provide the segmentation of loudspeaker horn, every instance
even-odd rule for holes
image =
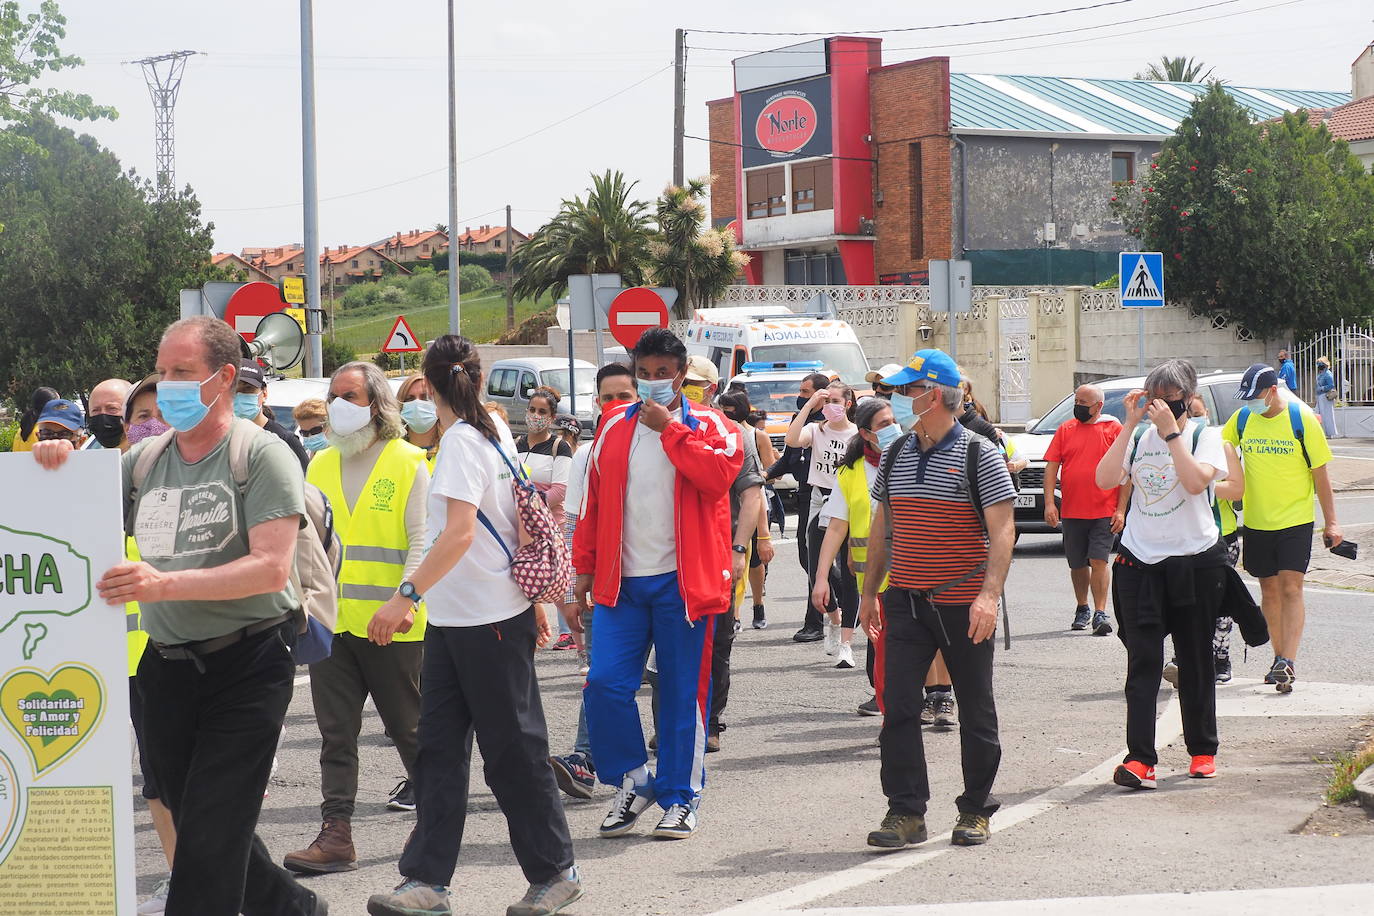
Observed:
[[[261,359],[272,369],[279,372],[292,368],[303,359],[304,335],[299,324],[293,317],[283,312],[277,312],[266,316],[259,322],[254,333],[256,339],[247,345],[250,357]]]

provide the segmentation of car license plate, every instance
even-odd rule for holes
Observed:
[[[1014,508],[1035,508],[1037,504],[1037,499],[1035,495],[1031,494],[1025,494],[1023,495],[1016,495],[1014,499]]]

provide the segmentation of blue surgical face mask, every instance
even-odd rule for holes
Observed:
[[[237,417],[249,420],[255,419],[260,412],[259,397],[257,393],[236,393],[234,400],[234,412]]]
[[[906,395],[894,392],[891,396],[890,403],[895,423],[899,426],[914,417],[914,399]]]
[[[653,401],[664,406],[669,406],[676,396],[676,392],[673,387],[675,380],[674,378],[653,380],[637,379],[637,389],[641,399],[645,401]]]
[[[901,430],[899,425],[895,422],[875,431],[877,446],[880,452],[884,451],[898,439],[901,435]]]
[[[328,443],[326,435],[321,432],[304,438],[303,441],[304,448],[308,451],[313,453],[321,451],[328,447]]]
[[[201,391],[204,385],[218,376],[215,374],[201,382],[191,381],[159,381],[156,396],[159,410],[164,421],[179,432],[189,432],[198,426],[208,414],[211,406],[218,401],[218,395],[211,405],[204,404],[201,399]]]
[[[1243,403],[1245,407],[1249,408],[1251,412],[1263,413],[1269,409],[1266,398],[1260,397],[1258,398],[1246,399]]]
[[[400,411],[401,417],[409,429],[414,433],[421,434],[429,432],[435,425],[437,421],[437,409],[432,401],[418,399],[402,403]]]

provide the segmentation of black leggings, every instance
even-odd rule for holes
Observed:
[[[841,627],[854,629],[857,624],[859,597],[856,575],[849,569],[848,556],[849,541],[847,536],[842,543],[836,560],[827,571],[831,593],[831,602],[826,612],[839,610],[841,615]],[[821,550],[825,532],[819,527],[818,518],[810,522],[807,539],[808,551],[808,603],[806,619],[809,626],[814,619],[816,629],[821,627],[820,612],[812,606],[809,598],[817,577]]]

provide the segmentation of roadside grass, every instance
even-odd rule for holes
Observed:
[[[340,310],[337,318],[336,339],[350,346],[360,354],[375,353],[381,348],[398,315],[403,315],[422,343],[448,332],[448,306],[447,302],[435,305],[412,307],[401,304],[386,314],[352,318]],[[505,331],[505,302],[503,293],[498,287],[460,298],[462,333],[478,343],[492,342]],[[547,307],[549,303],[518,299],[515,304],[516,324]]]
[[[1325,795],[1326,802],[1330,805],[1344,804],[1356,800],[1356,792],[1353,784],[1357,777],[1366,769],[1374,765],[1374,738],[1371,738],[1354,751],[1339,754],[1330,762],[1333,768]]]

